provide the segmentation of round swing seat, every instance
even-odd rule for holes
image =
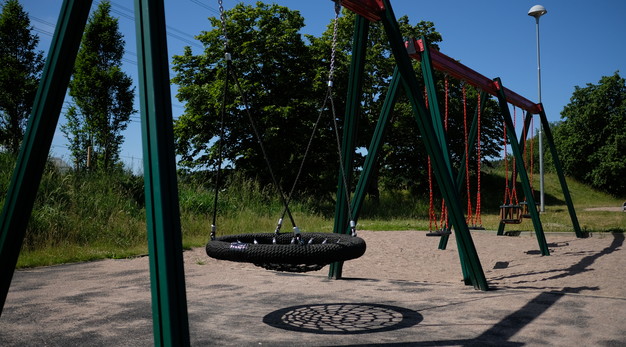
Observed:
[[[217,259],[238,262],[247,262],[269,270],[291,272],[301,272],[316,271],[333,262],[345,261],[357,258],[363,255],[366,249],[366,244],[363,239],[346,234],[330,233],[301,233],[300,241],[294,240],[294,233],[251,233],[249,234],[227,235],[219,237],[208,242],[206,246],[206,252],[208,256]]]

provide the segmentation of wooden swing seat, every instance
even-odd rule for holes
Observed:
[[[522,206],[518,204],[506,204],[500,206],[500,217],[501,223],[508,224],[520,224],[522,221]]]
[[[433,231],[427,233],[426,236],[444,236],[452,234],[450,229],[444,229],[446,228],[442,229],[441,229]]]
[[[525,201],[520,203],[521,207],[522,205],[522,218],[527,218],[527,219],[531,218],[531,215],[529,211],[528,205],[529,205],[527,201]],[[537,211],[539,214],[539,208],[537,205]]]

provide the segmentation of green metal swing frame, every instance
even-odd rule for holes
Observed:
[[[165,17],[163,0],[135,0],[135,10],[138,56],[140,101],[146,199],[146,210],[152,301],[154,344],[160,346],[189,345],[190,341],[184,273],[177,182],[175,166],[174,145]],[[429,116],[423,99],[418,91],[419,84],[415,75],[394,15],[389,0],[343,0],[343,5],[358,14],[356,21],[343,142],[343,165],[347,173],[351,172],[357,119],[369,20],[383,22],[397,65],[379,120],[362,175],[356,188],[352,203],[357,217],[365,195],[365,190],[395,102],[395,96],[401,85],[409,97],[415,118],[433,163],[435,174],[447,203],[459,250],[464,281],[477,289],[487,290],[488,286],[465,220],[458,195],[460,172],[455,182],[436,100],[432,98]],[[2,313],[29,219],[52,141],[75,60],[91,6],[92,0],[64,0],[21,149],[0,218],[0,309]],[[334,232],[347,232],[348,219],[343,182],[339,178]],[[562,185],[566,187],[545,115],[541,107],[541,115]],[[329,277],[341,279],[342,263],[336,263],[331,266]],[[424,82],[430,89],[435,86],[431,70]],[[570,213],[574,215],[569,192],[564,189]],[[426,63],[430,59],[427,51],[421,57]]]
[[[370,144],[365,162],[351,202],[352,218],[356,221],[363,203],[372,172],[379,153],[386,128],[389,123],[399,89],[401,86],[408,98],[419,130],[433,165],[433,170],[448,208],[449,217],[455,233],[460,259],[464,282],[481,290],[488,290],[488,285],[461,207],[457,185],[452,176],[453,172],[438,103],[436,98],[434,77],[429,65],[424,75],[424,83],[420,84],[417,78],[396,20],[388,0],[348,1],[343,0],[342,5],[358,14],[355,23],[346,107],[342,149],[344,172],[353,172],[352,155],[355,149],[356,121],[358,117],[364,70],[366,46],[370,21],[380,21],[385,29],[396,64],[390,85]],[[339,177],[338,184],[335,217],[334,232],[348,233],[348,215],[346,190],[343,185],[343,180]],[[342,278],[342,263],[333,263],[330,268],[329,278]],[[422,85],[427,86],[429,98],[427,107],[420,91]],[[422,58],[428,60],[428,53]]]

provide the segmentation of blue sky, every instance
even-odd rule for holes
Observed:
[[[619,70],[622,77],[626,76],[626,47],[622,38],[626,33],[626,0],[601,0],[593,2],[578,0],[480,0],[472,1],[450,0],[425,1],[407,0],[391,0],[396,17],[408,15],[412,25],[421,20],[432,21],[444,38],[440,46],[442,52],[490,78],[500,77],[504,85],[531,100],[537,102],[537,71],[535,29],[535,20],[527,15],[528,9],[539,2],[549,11],[540,21],[541,47],[542,100],[550,121],[558,121],[563,108],[569,101],[575,86],[583,87],[588,83],[597,83],[602,76],[610,75]],[[195,53],[201,52],[201,46],[192,38],[202,31],[211,29],[207,17],[218,15],[218,0],[165,0],[169,55],[180,54],[184,46],[191,46]],[[61,5],[63,0],[19,0],[31,17],[31,24],[41,39],[39,50],[48,50]],[[304,33],[318,35],[323,32],[334,16],[333,3],[328,0],[267,0],[299,11],[305,19]],[[119,18],[120,30],[125,37],[127,53],[122,66],[133,79],[137,77],[137,63],[133,14],[133,1],[112,0],[112,15]],[[138,114],[135,114],[125,134],[126,139],[121,155],[125,162],[137,172],[141,171],[142,148]],[[70,161],[63,134],[57,128],[51,153]],[[183,112],[183,105],[174,98],[175,90],[173,89],[173,113],[175,118]],[[224,8],[229,9],[239,1],[223,0]],[[257,1],[245,0],[249,5]],[[94,1],[93,10],[99,1]],[[65,121],[62,114],[60,124]]]

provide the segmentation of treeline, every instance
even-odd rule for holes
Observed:
[[[344,110],[353,32],[354,14],[346,10],[339,19],[337,35],[333,35],[333,21],[320,37],[299,34],[305,23],[299,12],[281,6],[260,4],[255,6],[239,4],[225,13],[223,22],[218,18],[210,18],[212,29],[196,36],[206,49],[197,53],[187,48],[183,54],[174,56],[173,69],[176,73],[173,82],[179,86],[177,98],[188,106],[175,125],[177,151],[183,171],[216,170],[220,149],[228,167],[265,184],[272,180],[248,119],[248,112],[258,128],[270,163],[284,187],[290,187],[304,155],[310,134],[321,109],[323,119],[312,144],[314,149],[305,162],[299,191],[308,195],[333,197],[338,169],[338,149],[335,143],[333,117],[337,117],[340,128]],[[616,71],[614,76],[602,78],[598,85],[589,84],[584,88],[576,87],[570,104],[563,110],[562,121],[552,124],[556,145],[566,173],[593,187],[617,196],[626,196],[626,142],[624,138],[626,131],[626,84]],[[427,193],[428,165],[426,153],[406,98],[400,95],[393,111],[391,122],[369,192],[375,198],[381,190],[407,190],[420,194]],[[357,96],[361,103],[355,156],[358,168],[363,162],[395,64],[382,26],[371,22],[367,48],[363,93]],[[478,91],[459,81],[437,73],[438,97],[446,126],[451,159],[456,170],[463,169],[466,164],[461,162],[465,146],[464,125],[467,117],[470,122],[476,108]],[[481,153],[483,168],[502,161],[503,127],[498,107],[494,99],[489,99],[481,116]],[[435,49],[443,39],[432,22],[422,21],[413,26],[406,16],[397,19],[404,37],[424,37]],[[328,104],[323,108],[331,56],[334,56],[334,93],[337,101],[334,115]],[[231,80],[227,92],[223,92],[227,78],[225,53],[231,53],[241,88]],[[525,155],[528,168],[531,160],[538,171],[538,142],[531,139],[525,146],[530,150]],[[470,171],[476,176],[477,153],[469,152]],[[546,171],[554,170],[550,155],[546,155]],[[517,124],[522,124],[522,112],[517,110]],[[415,71],[420,75],[419,63],[415,61]],[[222,122],[222,105],[227,112]]]
[[[341,132],[352,44],[354,15],[346,10],[339,18],[337,35],[333,35],[333,23],[330,17],[327,30],[319,37],[300,34],[305,20],[299,13],[282,6],[259,3],[255,5],[239,4],[226,12],[223,24],[219,18],[209,18],[211,29],[196,35],[205,49],[196,53],[189,47],[173,58],[174,83],[178,86],[177,98],[186,105],[185,112],[175,123],[176,147],[181,175],[216,171],[221,148],[224,169],[265,186],[271,182],[265,158],[258,145],[259,140],[265,145],[267,158],[282,188],[291,187],[301,164],[303,169],[294,194],[300,198],[315,197],[322,204],[332,201],[337,181],[339,155],[334,132]],[[115,19],[110,14],[110,3],[102,1],[89,19],[69,91],[74,103],[66,110],[67,124],[63,129],[70,143],[73,170],[78,172],[119,170],[123,165],[119,156],[125,128],[134,109],[132,102],[134,92],[129,79],[120,68],[124,44]],[[624,154],[625,80],[616,74],[600,80],[599,84],[575,89],[571,103],[563,110],[562,121],[554,125],[555,139],[566,173],[597,188],[616,195],[626,195],[626,158]],[[4,151],[17,154],[43,64],[42,53],[34,51],[39,38],[32,31],[28,17],[17,0],[3,2],[0,18],[0,145]],[[374,198],[383,190],[406,190],[418,195],[428,194],[428,163],[426,153],[406,98],[400,94],[394,109],[391,122],[369,192]],[[362,95],[355,96],[361,100],[355,157],[357,170],[362,164],[395,65],[383,29],[374,22],[370,28]],[[463,169],[465,116],[473,117],[479,91],[438,73],[438,99],[445,112],[450,153],[455,170]],[[494,100],[489,100],[482,115],[481,140],[483,167],[501,158],[503,130],[498,108]],[[406,16],[397,19],[404,37],[424,37],[435,48],[444,40],[432,22],[422,21],[413,25]],[[334,65],[334,114],[328,103],[324,105],[332,47],[336,47]],[[225,52],[233,56],[233,69],[238,77],[237,84],[232,79],[224,94],[226,79]],[[315,123],[321,113],[321,120],[311,144],[309,156],[302,162]],[[477,152],[470,152],[470,169],[475,176]],[[256,124],[260,139],[255,136],[249,118]],[[532,154],[538,158],[537,140]],[[419,63],[415,62],[415,71],[420,74]],[[226,111],[222,122],[222,106]]]
[[[95,170],[109,170],[122,167],[120,152],[124,138],[122,134],[129,123],[131,114],[135,113],[133,102],[135,93],[131,78],[120,68],[126,44],[119,30],[118,19],[111,16],[111,2],[102,0],[88,19],[74,67],[68,91],[71,101],[65,112],[66,121],[61,129],[68,141],[72,164],[76,171]],[[35,50],[40,39],[33,31],[29,17],[18,0],[3,1],[0,16],[0,148],[12,154],[18,153],[44,66],[43,52]]]
[[[299,34],[305,23],[300,13],[281,6],[260,4],[256,6],[239,4],[226,12],[223,24],[219,18],[210,18],[212,29],[196,36],[205,48],[203,52],[194,52],[188,47],[182,55],[174,55],[173,68],[176,74],[172,81],[178,85],[178,99],[186,105],[185,113],[174,123],[180,167],[185,171],[216,170],[221,152],[227,167],[267,184],[272,180],[249,119],[253,118],[270,163],[284,187],[291,187],[301,164],[303,169],[296,193],[332,199],[337,181],[339,162],[335,130],[341,131],[352,46],[354,15],[346,10],[338,21],[338,32],[333,36],[333,21],[320,37]],[[427,156],[407,99],[403,94],[398,98],[369,193],[376,197],[381,189],[408,190],[427,195],[428,165]],[[362,94],[357,96],[361,101],[355,157],[357,168],[363,163],[395,65],[382,25],[371,23]],[[464,87],[460,81],[451,79],[446,83],[443,75],[438,75],[438,99],[442,103],[441,110],[448,109],[446,121],[451,157],[457,169],[465,166],[460,161],[464,153],[464,114],[471,120],[477,105],[478,92],[470,86]],[[499,155],[502,130],[498,108],[494,100],[489,100],[482,115],[482,158],[493,158]],[[434,47],[443,40],[432,22],[423,21],[413,25],[405,15],[397,20],[405,37],[424,37]],[[328,103],[324,104],[332,55],[335,59],[333,86],[334,108]],[[231,54],[241,88],[231,78],[224,94],[227,77],[225,53]],[[316,133],[311,140],[312,149],[303,163],[311,133],[321,112],[322,117]],[[470,153],[471,168],[475,171],[477,152]],[[222,106],[227,111],[222,123]],[[421,71],[416,61],[416,71]]]

